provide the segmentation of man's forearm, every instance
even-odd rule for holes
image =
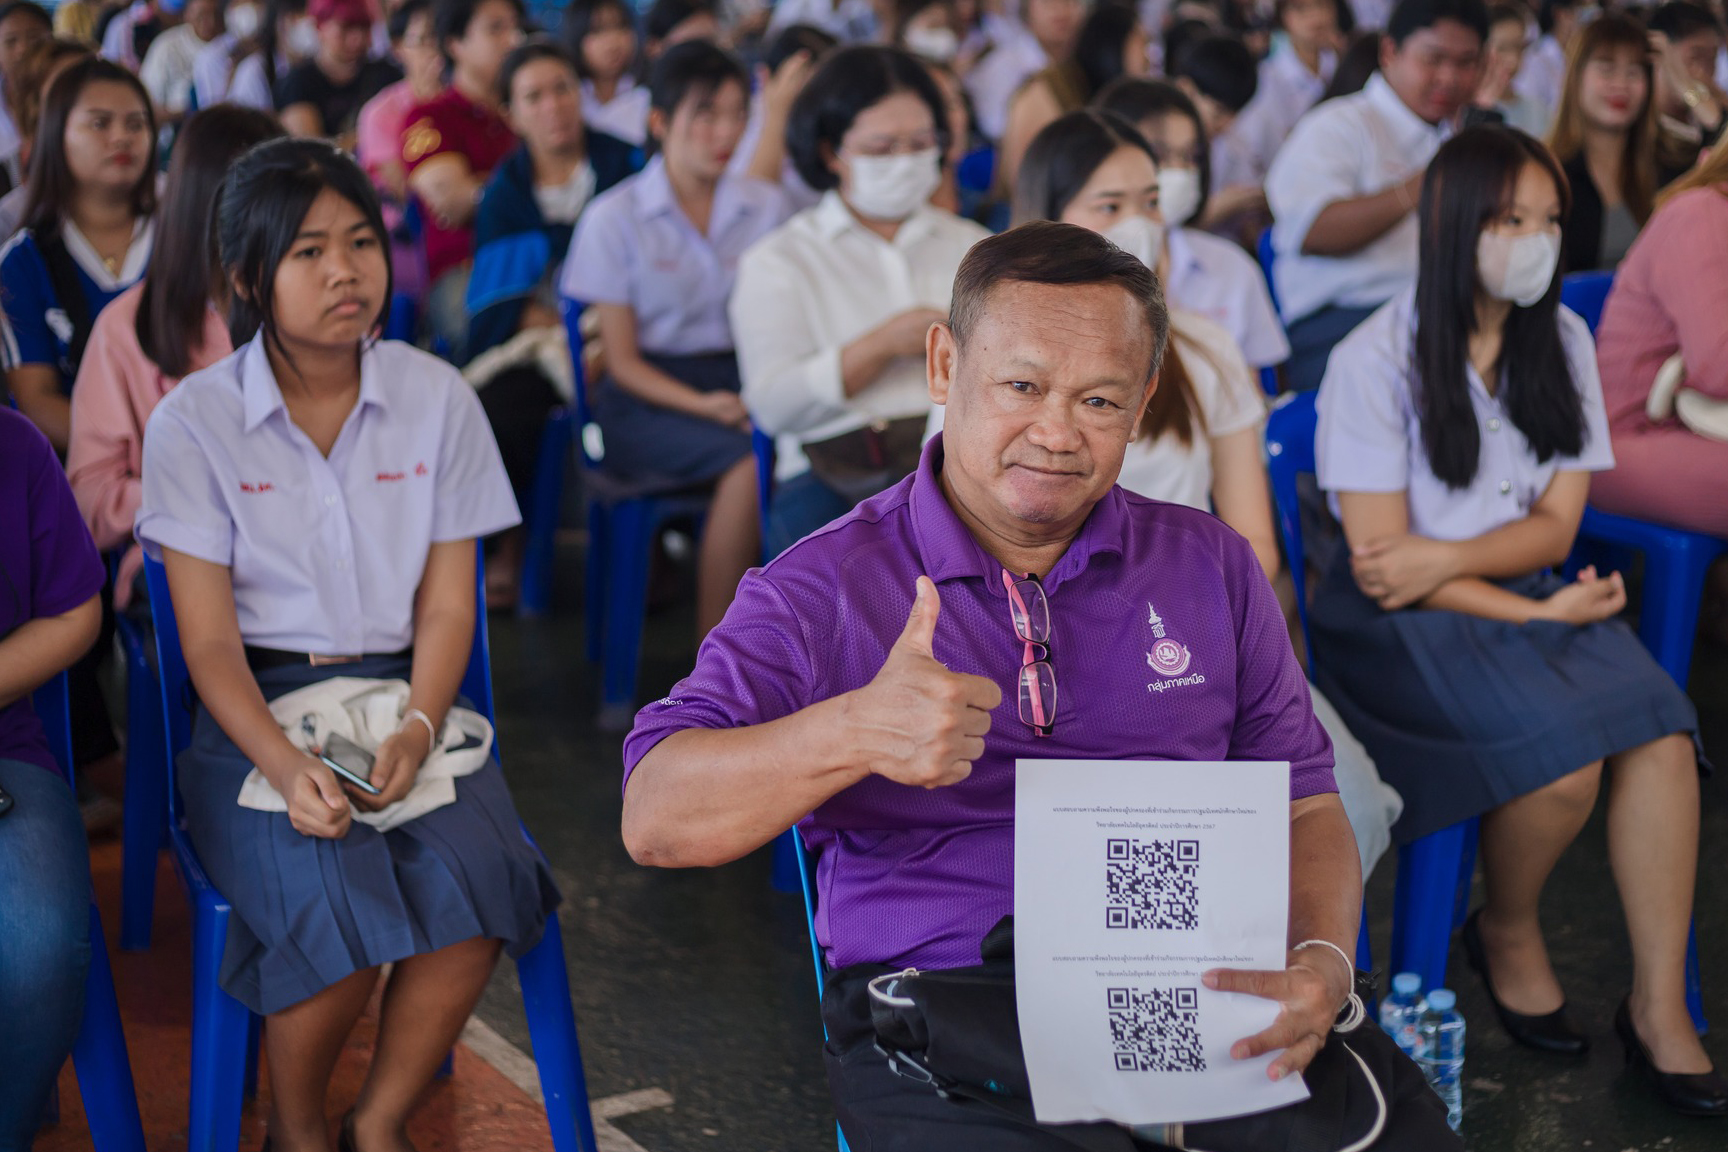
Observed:
[[[1291,834],[1291,899],[1289,925],[1289,944],[1315,939],[1330,941],[1342,949],[1346,956],[1353,956],[1361,915],[1362,876],[1355,839],[1339,797],[1334,792],[1301,799],[1292,803]]]
[[[1331,203],[1325,207],[1315,219],[1301,245],[1303,254],[1318,256],[1341,257],[1352,255],[1387,233],[1413,210],[1415,202],[1407,186],[1401,184],[1379,193]]]
[[[637,863],[666,867],[714,866],[735,860],[762,846],[834,795],[870,774],[852,762],[856,755],[843,736],[847,697],[842,695],[769,723],[726,729],[689,728],[666,737],[643,757],[631,774],[625,791],[622,830],[626,846]]]

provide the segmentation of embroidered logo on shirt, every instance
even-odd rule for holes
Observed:
[[[418,462],[414,470],[414,474],[418,477],[423,477],[429,474],[429,471],[423,462]]]
[[[1180,676],[1188,670],[1191,660],[1190,649],[1168,636],[1162,619],[1157,613],[1155,607],[1148,602],[1149,623],[1156,641],[1152,649],[1147,655],[1147,663],[1160,675],[1166,678]]]
[[[74,335],[74,328],[66,312],[60,308],[48,308],[44,314],[44,321],[60,343],[70,344]]]
[[[240,482],[240,488],[243,492],[255,494],[269,492],[274,490],[274,485],[270,482]]]
[[[442,143],[441,134],[429,118],[424,118],[411,125],[404,133],[402,149],[403,158],[406,163],[412,164],[437,150]]]

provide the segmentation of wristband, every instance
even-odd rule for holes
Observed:
[[[1321,939],[1309,939],[1296,945],[1290,950],[1298,951],[1313,947],[1326,947],[1336,953],[1346,966],[1349,990],[1345,1003],[1349,1011],[1344,1021],[1333,1026],[1333,1031],[1346,1032],[1352,1031],[1361,1024],[1366,1017],[1366,1010],[1355,989],[1356,969],[1354,963],[1341,947],[1330,941]]]
[[[415,708],[403,712],[398,729],[400,733],[410,720],[416,720],[425,725],[429,738],[429,750],[436,750],[438,743],[437,732],[428,715],[419,709]]]

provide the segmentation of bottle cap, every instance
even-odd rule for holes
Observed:
[[[1408,996],[1418,994],[1421,989],[1422,980],[1419,974],[1412,972],[1406,972],[1395,975],[1392,981],[1392,988],[1395,994]]]
[[[1430,1009],[1443,1012],[1453,1010],[1456,1003],[1456,995],[1452,990],[1441,988],[1428,993],[1427,1002]]]

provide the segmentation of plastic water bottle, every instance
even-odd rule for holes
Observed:
[[[1428,995],[1426,1010],[1419,1019],[1421,1051],[1418,1061],[1430,1085],[1447,1106],[1449,1124],[1455,1132],[1460,1129],[1462,1114],[1462,1081],[1465,1056],[1465,1021],[1456,1008],[1456,995],[1448,989],[1436,989]]]
[[[1425,1006],[1420,993],[1422,980],[1418,973],[1404,972],[1393,977],[1391,994],[1382,1000],[1379,1011],[1379,1021],[1382,1028],[1404,1052],[1414,1059],[1419,1056],[1420,1040],[1417,1026]]]

